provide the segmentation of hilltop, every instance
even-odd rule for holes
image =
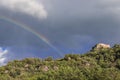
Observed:
[[[84,54],[68,54],[63,57],[65,58],[53,60],[52,57],[49,57],[43,60],[44,59],[32,58],[27,58],[23,60],[15,60],[11,62],[10,62],[5,66],[0,67],[0,80],[120,80],[120,45],[116,44],[112,47],[109,46],[111,45],[101,43],[96,45],[90,50],[90,51]]]

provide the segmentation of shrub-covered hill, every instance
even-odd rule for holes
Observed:
[[[47,58],[43,60],[36,58],[27,58],[23,60],[15,60],[11,62],[9,62],[6,66],[0,67],[0,80],[120,80],[120,45],[115,45],[111,48],[108,47],[106,48],[102,46],[98,46],[94,47],[88,52],[84,54],[78,55],[80,54],[69,54],[65,55],[65,57],[61,59],[58,59],[54,60],[50,57]]]

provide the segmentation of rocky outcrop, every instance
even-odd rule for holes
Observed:
[[[44,66],[42,70],[46,72],[47,71],[49,70],[48,66]]]
[[[110,45],[109,44],[99,43],[100,44],[96,44],[92,49],[101,49],[106,48],[110,48]]]

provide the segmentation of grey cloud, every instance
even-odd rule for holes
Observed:
[[[82,48],[88,46],[86,45],[91,45],[96,43],[99,42],[103,42],[111,44],[118,43],[119,43],[120,38],[119,37],[120,31],[119,17],[120,15],[118,14],[119,12],[118,7],[119,9],[119,5],[116,6],[115,4],[119,4],[117,3],[120,1],[116,0],[114,2],[111,0],[102,0],[98,1],[94,0],[88,1],[90,0],[48,0],[44,0],[42,1],[49,15],[48,16],[46,20],[38,20],[34,18],[34,19],[29,16],[27,16],[19,14],[12,13],[12,16],[9,15],[9,16],[18,20],[27,25],[39,33],[43,34],[44,36],[48,38],[48,39],[54,46],[58,47],[58,46],[62,47],[71,48]],[[18,27],[18,32],[21,31],[19,32],[23,31],[24,33],[20,35],[24,35],[24,36],[19,37],[20,41],[17,41],[21,44],[25,44],[26,42],[26,45],[30,44],[35,46],[36,45],[40,47],[41,48],[46,48],[45,44],[37,39],[34,40],[34,35],[25,31],[22,30],[24,29],[19,29]],[[17,32],[13,32],[12,36],[15,37],[19,38],[16,36],[20,34],[16,33],[18,34],[16,35],[13,34]],[[7,32],[1,31],[6,34],[3,34],[7,36]],[[3,23],[5,27],[5,23],[1,22],[0,24],[2,24]],[[5,37],[1,33],[0,37],[1,36]],[[11,39],[7,37],[4,39]],[[41,45],[38,45],[39,42]],[[45,47],[41,46],[42,45],[44,45]],[[2,29],[3,30],[1,26],[0,28]],[[5,14],[8,15],[8,13]],[[14,25],[13,23],[12,27]],[[26,37],[25,35],[23,34],[26,34]]]
[[[19,12],[17,13],[21,12],[19,13],[25,13],[25,14],[33,16],[41,19],[42,18],[46,18],[47,17],[47,13],[44,7],[44,5],[36,0],[1,0],[0,2],[0,6],[5,9],[7,9],[14,12]]]

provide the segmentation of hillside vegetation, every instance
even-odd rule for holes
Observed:
[[[10,62],[5,66],[0,67],[0,80],[120,80],[120,45],[117,45],[117,44],[110,48],[110,47],[97,46],[93,47],[90,51],[84,54],[66,54],[64,58],[60,59],[53,60],[51,57],[49,57],[43,60],[42,59],[34,58],[27,58],[23,60],[15,60],[11,62]]]

